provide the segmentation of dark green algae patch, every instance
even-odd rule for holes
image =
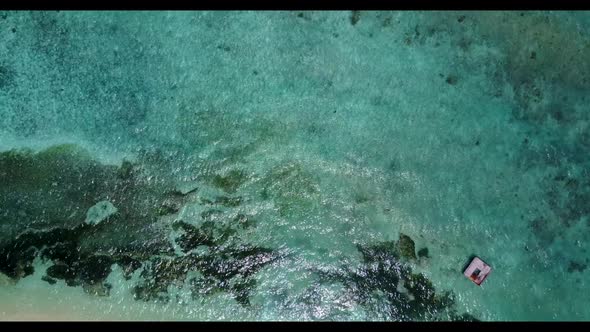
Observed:
[[[249,294],[255,285],[252,275],[262,267],[277,260],[279,256],[274,250],[255,246],[237,241],[226,243],[229,238],[236,240],[236,231],[250,227],[256,222],[241,213],[227,223],[218,225],[209,220],[201,227],[197,228],[181,221],[174,224],[172,228],[184,227],[185,233],[179,242],[187,252],[198,246],[208,246],[207,253],[176,256],[167,235],[170,230],[157,220],[160,216],[177,213],[184,199],[176,190],[172,181],[161,176],[154,180],[154,168],[163,168],[150,159],[148,163],[135,164],[125,160],[120,166],[103,164],[97,161],[85,150],[73,144],[63,144],[37,152],[27,149],[0,152],[0,272],[15,280],[34,274],[33,262],[36,257],[53,262],[42,279],[52,284],[61,279],[69,286],[81,286],[89,293],[105,296],[109,294],[110,286],[106,281],[114,265],[119,265],[128,279],[141,267],[140,280],[134,291],[137,300],[169,300],[167,290],[170,285],[182,283],[190,271],[198,271],[202,278],[190,280],[195,296],[221,291],[231,292],[241,305],[249,306]],[[95,225],[84,223],[88,209],[104,199],[110,201],[119,211]],[[240,199],[221,197],[214,202],[230,208],[240,205]],[[234,190],[234,182],[225,180],[221,181],[229,192]],[[210,210],[201,217],[206,219],[214,210]]]
[[[109,286],[104,284],[113,264],[120,265],[127,276],[141,265],[140,260],[155,254],[160,254],[173,251],[164,234],[154,229],[146,229],[145,225],[155,221],[155,216],[147,208],[162,198],[152,195],[164,187],[161,183],[151,184],[141,178],[130,162],[123,162],[121,166],[105,165],[97,161],[85,150],[73,144],[65,144],[51,147],[36,153],[28,149],[12,150],[0,153],[0,272],[16,280],[34,273],[32,262],[36,257],[54,262],[43,279],[52,284],[58,279],[64,280],[68,286],[82,285],[85,290],[102,295],[108,294]],[[118,212],[100,224],[92,226],[84,222],[89,208],[103,200],[108,200],[118,207]]]
[[[76,235],[80,243],[82,252],[91,252],[111,250],[134,250],[129,247],[152,254],[172,251],[163,232],[145,229],[145,225],[156,221],[156,214],[153,207],[163,200],[167,194],[169,185],[163,181],[149,181],[139,168],[135,169],[126,162],[121,166],[102,164],[91,157],[87,151],[73,144],[65,144],[51,147],[36,153],[30,150],[13,150],[0,153],[0,208],[2,212],[0,224],[0,246],[4,246],[22,233],[36,231],[45,232],[53,228],[62,228],[70,230],[80,227]],[[108,200],[117,207],[118,213],[99,225],[89,228],[83,227],[88,209],[102,200]],[[151,245],[147,247],[143,244],[145,235],[151,239]]]
[[[177,213],[185,202],[183,195],[177,192],[164,165],[154,158],[139,158],[140,164],[124,160],[121,165],[105,165],[96,160],[85,150],[73,144],[52,146],[40,152],[24,149],[0,152],[0,272],[16,281],[34,273],[33,261],[37,257],[52,264],[42,279],[52,285],[62,279],[69,287],[82,286],[87,293],[108,297],[111,287],[106,281],[114,266],[118,265],[129,280],[136,271],[140,279],[132,291],[137,301],[172,301],[168,288],[188,284],[194,298],[227,291],[244,307],[250,307],[250,297],[256,286],[255,274],[264,267],[285,258],[285,254],[277,250],[246,243],[240,236],[242,231],[256,227],[257,222],[252,217],[239,213],[233,217],[224,217],[218,207],[230,210],[239,207],[243,198],[219,196],[212,201],[201,199],[200,204],[206,208],[197,223],[178,220],[166,226],[159,219]],[[409,263],[416,261],[415,244],[409,236],[402,234],[399,241],[357,246],[363,258],[361,265],[355,268],[346,266],[328,271],[316,271],[321,283],[341,283],[357,304],[372,310],[381,310],[389,320],[416,320],[435,319],[445,312],[450,320],[476,320],[468,314],[459,314],[453,309],[454,297],[450,292],[438,293],[424,275],[413,273]],[[118,211],[96,225],[85,224],[86,212],[98,202],[108,200]],[[227,193],[235,193],[246,177],[242,171],[214,177],[213,183]],[[176,255],[167,235],[173,230],[182,233],[175,240],[183,255]],[[310,183],[295,181],[294,186],[306,191]],[[292,179],[293,168],[277,174]],[[274,183],[266,183],[266,193],[272,193]],[[374,308],[375,300],[386,304]]]

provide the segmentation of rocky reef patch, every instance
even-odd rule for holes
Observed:
[[[459,314],[454,306],[455,302],[454,294],[449,291],[437,291],[430,280],[423,273],[414,273],[410,262],[416,259],[414,249],[413,240],[405,234],[400,234],[399,241],[388,241],[356,246],[362,257],[361,265],[354,267],[344,265],[337,269],[326,270],[322,269],[316,271],[320,284],[341,284],[352,301],[364,307],[379,319],[398,321],[421,321],[439,320],[478,321],[475,317],[468,313]]]
[[[192,270],[200,276],[189,281],[196,297],[222,291],[230,292],[241,305],[249,306],[249,294],[256,283],[252,277],[258,270],[280,258],[280,254],[274,250],[249,244],[239,238],[239,231],[256,226],[256,220],[240,213],[225,221],[213,218],[219,210],[209,208],[200,215],[201,224],[196,226],[182,220],[168,223],[161,218],[176,214],[187,201],[185,195],[176,191],[172,180],[160,177],[150,167],[163,165],[125,161],[119,166],[103,164],[93,159],[87,151],[75,145],[67,144],[48,148],[39,152],[25,149],[8,151],[0,153],[0,197],[2,235],[0,239],[0,272],[15,282],[34,273],[33,262],[36,257],[51,263],[43,279],[51,285],[62,279],[68,286],[82,286],[86,292],[107,297],[111,286],[105,282],[115,264],[121,267],[127,280],[140,268],[140,282],[134,289],[135,299],[169,301],[168,287],[182,284]],[[230,172],[224,177],[220,176],[213,178],[213,184],[228,192],[234,192],[243,178],[241,174]],[[206,207],[213,205],[231,209],[240,206],[241,197],[218,196],[212,200],[204,199],[199,203]],[[177,255],[167,235],[172,231],[181,231],[176,243],[185,253]],[[142,159],[154,162],[151,158]]]

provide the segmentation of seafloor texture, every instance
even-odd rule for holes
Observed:
[[[590,116],[587,99],[590,86],[590,13],[484,12],[1,12],[0,17],[0,319],[353,320],[590,320],[589,254],[586,247],[590,237]],[[474,254],[493,266],[493,272],[479,288],[461,273]]]

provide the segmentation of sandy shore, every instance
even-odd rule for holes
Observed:
[[[78,318],[74,317],[70,314],[62,313],[39,313],[2,313],[0,320],[5,321],[88,321],[89,319]]]

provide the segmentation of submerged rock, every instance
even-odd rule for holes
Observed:
[[[71,264],[79,260],[80,255],[77,249],[77,241],[74,239],[59,239],[59,242],[54,245],[50,245],[41,252],[40,256],[44,259],[49,259],[54,261],[63,263],[67,264]]]
[[[587,269],[587,264],[582,263],[573,261],[570,261],[568,266],[567,268],[567,272],[569,273],[578,272],[582,272]]]
[[[216,289],[231,293],[238,303],[246,307],[250,305],[249,297],[252,291],[256,286],[255,280],[251,278],[255,273],[265,266],[274,262],[281,257],[275,251],[268,248],[257,247],[249,245],[242,245],[215,251],[199,259],[195,262],[196,266],[206,282],[202,281],[193,285],[193,288],[198,287],[202,287],[193,290],[200,293],[210,292]]]
[[[209,246],[220,247],[226,245],[234,241],[240,242],[240,232],[248,228],[255,226],[256,222],[243,214],[239,214],[233,218],[226,215],[221,210],[211,209],[201,213],[201,221],[197,226],[181,220],[175,222],[172,226],[174,230],[182,230],[182,233],[175,241],[185,253],[200,246]]]
[[[129,280],[134,272],[138,269],[141,268],[142,264],[140,261],[129,256],[123,255],[118,257],[114,259],[117,264],[123,269],[124,277],[125,279]]]
[[[228,247],[201,258],[196,263],[197,268],[205,276],[210,276],[220,280],[228,280],[237,275],[241,275],[243,277],[247,277],[255,273],[264,266],[273,262],[280,257],[271,249],[262,247],[257,247],[249,245],[236,246]]]
[[[399,238],[397,245],[397,248],[401,257],[411,260],[415,260],[416,258],[415,248],[415,244],[413,240],[408,236],[402,233]]]
[[[170,199],[165,199],[158,208],[157,210],[157,214],[161,216],[168,215],[176,213],[180,210],[180,203],[174,200]]]
[[[247,245],[222,247],[214,245],[198,254],[193,253],[185,256],[177,257],[160,257],[151,259],[141,274],[142,282],[134,288],[134,295],[136,299],[146,301],[169,301],[168,287],[173,286],[181,287],[186,281],[189,271],[197,271],[201,274],[199,278],[189,280],[194,296],[207,295],[222,291],[230,293],[242,306],[248,306],[250,294],[256,282],[250,277],[263,267],[277,260],[281,257],[271,249]]]
[[[88,284],[84,284],[83,286],[83,290],[87,293],[91,295],[104,297],[105,296],[109,296],[110,294],[110,290],[112,289],[112,285],[111,285],[107,283],[102,283],[98,282],[100,283]]]
[[[182,195],[187,195],[199,189],[199,183],[195,181],[193,182],[184,182],[177,184],[174,191]]]
[[[134,164],[127,160],[124,160],[121,165],[121,166],[117,171],[117,175],[120,179],[124,180],[128,180],[131,179],[134,174],[135,169],[134,168]]]
[[[28,150],[0,153],[0,206],[7,206],[6,221],[1,226],[14,233],[4,232],[5,240],[0,242],[0,271],[11,281],[33,273],[32,261],[37,257],[53,263],[47,270],[43,280],[53,284],[62,279],[68,286],[81,286],[88,293],[100,296],[108,296],[110,288],[105,282],[111,272],[113,263],[121,266],[127,279],[142,266],[141,281],[134,290],[137,299],[167,301],[169,286],[182,286],[189,271],[199,271],[206,282],[201,284],[208,290],[229,292],[242,305],[249,306],[249,296],[256,282],[251,277],[263,267],[280,258],[273,250],[242,243],[237,235],[238,231],[253,226],[255,222],[244,215],[226,216],[222,210],[208,210],[203,213],[197,227],[181,221],[172,226],[183,231],[177,242],[186,253],[198,247],[199,251],[183,257],[175,257],[165,232],[167,228],[157,225],[159,215],[176,213],[184,202],[183,196],[173,192],[175,187],[167,185],[174,182],[161,176],[151,177],[149,166],[139,167],[126,161],[119,167],[100,164],[74,145],[62,145],[37,153]],[[234,192],[247,179],[242,171],[231,171],[223,176],[218,175],[212,180],[215,185],[229,193]],[[231,208],[241,204],[243,197],[217,196],[213,204]],[[30,230],[30,224],[40,225],[40,230]]]
[[[400,260],[399,245],[391,241],[365,246],[359,245],[358,248],[363,258],[362,264],[356,268],[345,266],[339,269],[317,271],[321,283],[327,284],[338,283],[342,284],[355,302],[377,315],[383,315],[387,320],[401,321],[428,320],[440,317],[442,313],[448,310],[453,310],[454,300],[451,292],[437,293],[431,282],[422,274],[413,274],[410,266]]]
[[[468,313],[459,314],[455,312],[452,312],[450,316],[450,320],[452,321],[469,322],[479,322],[480,320]]]
[[[250,295],[252,291],[256,286],[256,280],[251,278],[234,278],[233,282],[231,283],[229,287],[234,298],[238,303],[245,307],[250,307]]]
[[[418,257],[421,258],[429,258],[429,252],[428,248],[424,247],[426,248],[421,248],[418,252]]]
[[[239,214],[233,219],[234,224],[238,224],[239,225],[244,229],[251,228],[249,227],[254,227],[257,225],[257,221],[250,217],[243,214]]]
[[[65,264],[58,264],[51,266],[46,270],[47,276],[48,276],[55,279],[66,280],[74,280],[76,277],[77,271],[73,268]]]
[[[48,276],[44,276],[40,279],[44,281],[45,281],[51,285],[53,285],[57,283],[58,282],[54,279]]]
[[[3,208],[3,217],[5,222],[0,224],[0,243],[8,241],[24,231],[32,229],[47,229],[51,227],[71,228],[80,224],[84,219],[83,213],[96,202],[100,200],[100,193],[108,190],[111,185],[110,178],[107,173],[112,169],[108,166],[103,166],[91,159],[86,151],[70,144],[51,147],[38,153],[25,149],[0,152],[0,204]]]
[[[180,286],[186,278],[187,274],[192,268],[185,259],[174,257],[155,257],[146,263],[145,267],[141,274],[142,282],[134,287],[134,296],[136,300],[151,301],[155,300],[165,302],[169,300],[169,296],[167,292],[169,286],[174,285]]]
[[[231,170],[225,175],[215,175],[212,180],[212,184],[217,187],[229,193],[235,193],[237,190],[247,179],[245,172],[238,170]]]
[[[414,299],[410,301],[413,310],[439,311],[453,304],[454,300],[450,293],[444,293],[441,295],[436,294],[435,289],[431,281],[426,278],[423,274],[409,274],[405,281],[405,286],[411,295],[412,294]]]
[[[385,241],[369,246],[357,245],[358,250],[362,255],[364,263],[387,262],[392,264],[397,262],[399,257],[396,246],[396,243],[392,241]]]
[[[183,221],[178,221],[174,226],[183,230],[184,232],[176,241],[183,251],[187,252],[201,245],[205,245],[210,246],[215,245],[214,239],[214,235],[209,232],[196,227]]]
[[[44,255],[55,255],[56,259],[62,258],[67,261],[67,253],[63,253],[53,246],[57,243],[67,243],[75,240],[80,233],[81,229],[69,229],[58,228],[47,231],[28,231],[18,236],[13,240],[5,245],[0,247],[0,272],[4,273],[13,278],[18,278],[33,274],[32,262],[38,254],[40,249],[44,247],[51,247],[43,252]],[[45,257],[54,258],[51,256],[43,256]]]
[[[111,272],[111,267],[115,262],[111,257],[104,255],[93,255],[80,262],[78,267],[79,273],[78,277],[82,281],[87,284],[93,284],[104,281],[108,276]]]
[[[15,280],[33,273],[32,261],[38,256],[55,264],[48,272],[72,285],[91,283],[108,275],[112,262],[120,263],[125,267],[127,277],[142,264],[134,258],[125,262],[106,261],[104,257],[93,261],[96,252],[116,252],[128,257],[148,257],[155,254],[170,254],[173,250],[164,231],[157,223],[158,216],[153,206],[169,197],[171,179],[159,176],[151,176],[158,171],[150,169],[150,165],[137,166],[125,160],[121,166],[100,164],[85,150],[73,144],[64,144],[51,147],[36,153],[26,149],[0,152],[0,201],[3,217],[0,227],[0,271]]]
[[[223,206],[228,207],[235,207],[239,206],[242,202],[242,198],[240,197],[235,197],[219,196],[215,198],[215,199],[212,203],[214,204]]]
[[[111,216],[118,212],[118,210],[111,202],[107,201],[101,201],[96,204],[88,209],[86,217],[85,223],[92,225],[96,225],[101,222],[107,219]]]

